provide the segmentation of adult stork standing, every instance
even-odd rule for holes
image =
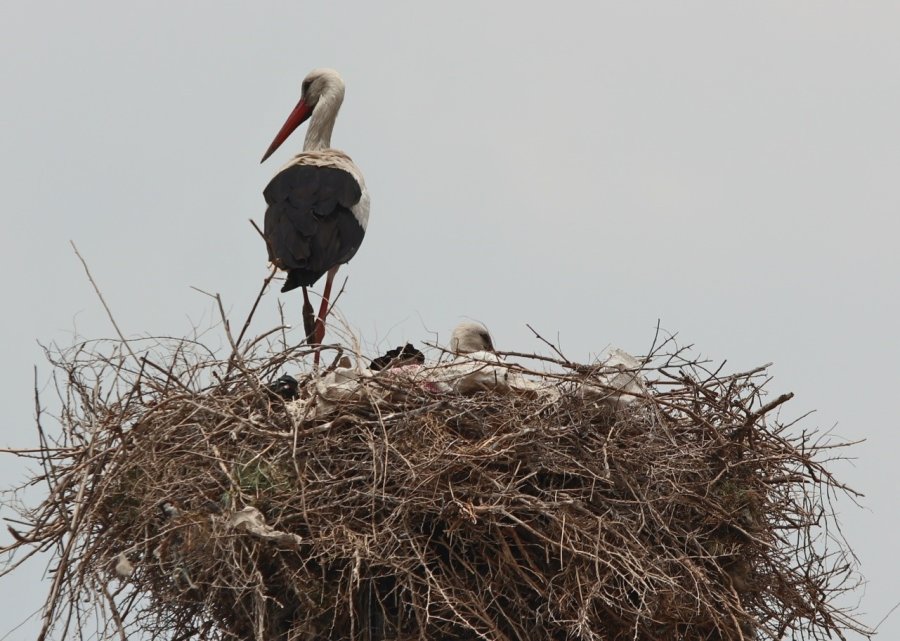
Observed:
[[[264,196],[268,207],[265,214],[264,231],[270,262],[287,273],[282,293],[302,286],[304,299],[303,318],[308,342],[316,347],[323,341],[332,283],[340,265],[349,261],[356,253],[363,239],[367,225],[370,201],[361,172],[345,152],[331,148],[331,137],[337,115],[344,97],[345,85],[340,75],[333,69],[319,68],[310,72],[303,81],[301,98],[262,158],[262,163],[280,146],[299,125],[309,119],[303,150],[282,168],[264,189]],[[307,289],[327,273],[319,311],[314,321]],[[314,362],[320,360],[318,350]]]

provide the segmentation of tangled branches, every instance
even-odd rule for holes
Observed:
[[[359,376],[354,397],[317,412],[323,378],[300,375],[299,400],[285,400],[266,386],[285,371],[295,374],[305,366],[303,349],[270,349],[265,334],[220,359],[198,342],[97,343],[49,353],[62,406],[53,431],[38,404],[39,447],[14,453],[38,461],[47,494],[37,506],[23,506],[8,551],[24,556],[51,549],[57,561],[46,604],[44,635],[87,637],[92,617],[101,635],[128,638],[301,640],[326,639],[526,640],[823,639],[864,628],[834,604],[836,595],[855,586],[852,553],[837,535],[830,504],[834,491],[847,491],[826,468],[834,445],[771,417],[790,394],[766,401],[764,369],[729,375],[709,371],[667,343],[642,362],[640,394],[613,389],[604,366],[511,354],[501,367],[530,382],[530,389],[435,390],[418,377],[387,371]]]

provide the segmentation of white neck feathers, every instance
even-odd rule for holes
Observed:
[[[336,84],[328,84],[316,103],[310,120],[305,138],[303,151],[315,151],[330,148],[331,144],[331,138],[337,115],[342,103],[344,95],[344,86]]]

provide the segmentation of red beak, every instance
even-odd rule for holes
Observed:
[[[302,98],[291,113],[265,153],[261,161],[264,162],[288,137],[297,127],[309,118],[313,110]]]

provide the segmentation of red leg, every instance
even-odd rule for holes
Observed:
[[[315,318],[313,315],[313,309],[308,294],[307,288],[304,286],[302,289],[304,300],[302,312],[303,321],[306,340],[308,344],[314,341],[315,322]]]
[[[330,295],[334,278],[340,266],[336,266],[327,272],[326,282],[322,296],[322,300],[317,318],[316,319],[314,338],[314,343],[317,347],[321,344],[325,334],[325,324],[326,316],[328,312]],[[318,366],[319,358],[319,352],[317,351],[314,357],[314,363]]]

